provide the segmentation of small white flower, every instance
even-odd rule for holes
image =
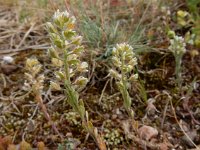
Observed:
[[[75,36],[77,37],[73,37],[71,44],[78,45],[80,45],[82,41],[82,36]]]
[[[76,21],[76,19],[73,15],[71,18],[72,23],[73,25]]]
[[[72,54],[68,56],[68,61],[69,61],[73,60],[78,59],[78,55],[76,54]]]
[[[52,60],[52,65],[56,67],[62,67],[63,65],[63,61],[59,59],[55,58],[52,58],[51,62]]]
[[[21,88],[25,91],[27,91],[31,90],[31,86],[29,82],[30,81],[25,80],[24,86]]]
[[[112,57],[113,64],[117,67],[120,67],[121,66],[121,62],[118,57],[114,57],[116,56]]]
[[[176,54],[179,55],[183,54],[187,51],[186,50],[185,46],[186,48],[186,42],[185,44],[184,38],[176,35],[175,37],[174,35],[174,39],[171,39],[170,42],[169,50],[171,50],[176,56]]]
[[[88,63],[86,62],[82,62],[77,68],[78,71],[81,72],[87,72],[88,70],[87,71],[88,65]]]
[[[76,85],[81,87],[85,86],[88,82],[88,78],[86,78],[82,76],[78,77],[74,83]]]
[[[138,79],[138,74],[134,74],[130,76],[132,77],[129,78],[130,81],[134,81]]]
[[[62,80],[66,78],[65,77],[64,73],[60,70],[61,71],[57,71],[56,70],[55,75],[58,80]]]
[[[74,74],[72,73],[74,72],[72,68],[70,68],[69,71],[70,74]]]
[[[50,85],[51,89],[57,91],[61,90],[61,88],[59,84],[55,82],[51,81],[50,80]]]
[[[66,16],[64,17],[69,17],[69,13],[67,11],[61,12],[60,12],[59,8],[54,14],[53,17],[54,21],[55,19],[59,19],[61,17]]]
[[[132,71],[133,69],[133,65],[127,65],[128,72]]]
[[[131,59],[128,64],[131,65],[136,66],[137,64],[137,58],[135,57]]]
[[[133,49],[130,45],[125,43],[120,43],[122,44],[117,44],[116,48],[117,46],[117,49],[119,49],[123,51],[132,51]]]
[[[109,72],[110,74],[109,75],[116,79],[120,80],[122,77],[123,76],[116,71],[112,69],[110,69]]]

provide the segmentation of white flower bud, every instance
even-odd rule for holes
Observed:
[[[87,72],[88,70],[87,71],[88,65],[88,63],[86,62],[82,62],[79,66],[78,64],[77,71],[82,72]]]
[[[62,67],[63,65],[63,61],[60,60],[56,58],[52,58],[51,61],[53,66],[58,67]]]
[[[122,74],[120,74],[116,71],[112,69],[110,69],[109,72],[110,76],[111,76],[116,79],[120,80],[122,76],[120,75]]]
[[[175,36],[174,37],[174,38],[170,40],[170,43],[169,50],[171,50],[174,55],[181,55],[185,53],[186,51],[186,47],[185,49],[186,45],[184,41],[184,38],[183,37]]]
[[[58,80],[64,80],[65,78],[65,76],[63,72],[61,71],[57,71],[56,73],[55,71],[55,75]]]
[[[137,58],[135,57],[131,59],[128,63],[128,65],[136,66],[137,64]]]
[[[133,65],[127,65],[127,72],[131,72],[133,69]]]
[[[72,37],[76,35],[76,31],[70,30],[66,29],[68,30],[63,31],[63,35],[64,35],[66,39],[70,40]]]
[[[75,72],[71,67],[69,70],[70,77],[73,77],[75,73]]]
[[[77,46],[74,50],[73,48],[73,53],[77,54],[78,56],[82,51],[83,53],[84,47],[82,46]]]
[[[116,48],[113,48],[112,53],[113,56],[117,56],[118,55],[117,50]]]
[[[81,87],[85,86],[88,82],[88,78],[86,78],[82,76],[79,77],[75,80],[74,84]]]
[[[54,21],[56,25],[61,26],[66,22],[69,20],[69,13],[67,11],[61,12],[60,13],[59,9],[54,13],[53,17],[53,21]]]
[[[51,56],[49,57],[55,58],[59,58],[58,52],[52,47],[48,49],[48,54]]]
[[[31,86],[29,82],[27,81],[25,81],[24,86],[21,88],[26,91],[27,91],[31,90]]]
[[[78,45],[80,45],[82,41],[82,36],[77,36],[73,38],[71,44]]]
[[[50,86],[52,90],[59,91],[61,90],[61,88],[59,84],[55,82],[51,81],[50,82]]]
[[[117,67],[120,67],[121,66],[121,62],[119,58],[114,56],[115,57],[112,57],[113,64]]]
[[[68,61],[74,60],[78,58],[78,55],[76,54],[72,54],[68,56]]]
[[[57,31],[55,27],[53,26],[51,22],[47,22],[46,25],[47,28],[50,33],[56,33]]]
[[[138,78],[138,74],[135,74],[131,75],[132,76],[128,79],[131,81],[136,81]]]

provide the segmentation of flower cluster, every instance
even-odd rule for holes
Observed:
[[[131,109],[131,99],[127,90],[128,90],[128,83],[137,79],[138,78],[138,74],[134,73],[134,69],[137,64],[137,59],[135,56],[135,52],[134,54],[133,49],[130,45],[123,43],[121,44],[117,44],[116,48],[113,49],[112,54],[112,60],[114,68],[115,69],[110,69],[110,75],[117,80],[117,85],[121,93],[124,100],[124,106],[127,111],[129,114],[129,115],[133,116],[133,113]]]
[[[176,35],[172,37],[174,38],[170,40],[170,43],[169,50],[171,50],[171,52],[175,55],[182,55],[186,52],[186,48],[184,47],[186,47],[186,43],[184,42],[184,38]]]
[[[56,90],[60,90],[60,88],[59,81],[68,80],[69,83],[76,89],[81,89],[87,84],[88,80],[88,79],[80,75],[83,73],[88,71],[88,66],[87,62],[81,62],[80,57],[84,50],[84,47],[81,45],[82,37],[78,35],[76,31],[74,30],[75,26],[75,18],[70,16],[68,12],[61,12],[58,10],[56,11],[53,17],[53,21],[47,23],[47,28],[50,34],[50,37],[53,44],[49,50],[49,53],[51,57],[53,66],[54,66],[60,69],[56,73],[57,81],[55,82],[51,81],[51,83],[52,89]],[[77,78],[72,81],[72,77],[74,79],[75,75]],[[76,75],[79,75],[78,78]]]
[[[137,59],[134,54],[133,49],[130,45],[123,43],[121,44],[117,44],[116,48],[113,49],[112,54],[113,57],[112,58],[113,65],[114,65],[116,69],[115,70],[113,69],[110,70],[110,74],[116,79],[118,80],[122,80],[122,78],[128,79],[129,80],[133,80],[137,79],[138,75],[136,74],[132,74],[130,77],[129,75],[134,69],[134,68],[137,64]],[[116,71],[118,69],[121,71]]]
[[[24,90],[31,90],[35,93],[39,93],[43,90],[44,76],[43,74],[39,74],[40,70],[41,72],[41,67],[42,67],[38,60],[34,58],[30,58],[26,60],[25,68],[27,72],[25,73],[26,81],[24,85]]]

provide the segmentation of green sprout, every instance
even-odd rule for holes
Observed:
[[[131,108],[132,100],[129,94],[128,90],[128,86],[129,82],[131,82],[137,79],[138,78],[138,74],[134,74],[133,72],[135,67],[137,64],[137,59],[135,56],[135,52],[134,54],[133,49],[130,45],[123,43],[121,44],[117,44],[116,48],[113,49],[112,54],[112,60],[114,68],[115,69],[110,69],[110,75],[117,81],[117,85],[122,95],[124,102],[124,106],[128,114],[132,117],[134,116],[133,110]]]
[[[59,69],[55,74],[56,78],[56,81],[51,81],[51,87],[58,90],[62,90],[60,84],[62,81],[64,86],[64,91],[67,97],[67,101],[74,110],[76,112],[80,115],[82,121],[82,125],[87,132],[92,136],[101,150],[105,150],[106,148],[105,144],[102,139],[98,134],[97,127],[96,129],[90,121],[89,122],[89,117],[88,113],[85,109],[84,105],[83,100],[79,99],[78,91],[81,91],[86,85],[88,81],[88,78],[84,77],[83,74],[87,73],[88,66],[87,62],[82,62],[80,59],[84,51],[84,47],[82,45],[82,37],[78,35],[78,34],[75,30],[75,17],[69,15],[67,11],[61,13],[58,9],[53,16],[52,22],[47,22],[47,27],[50,37],[52,45],[49,50],[49,54],[52,60],[52,64]]]

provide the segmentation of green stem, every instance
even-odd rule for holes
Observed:
[[[85,120],[85,118],[83,118],[79,109],[78,98],[76,91],[74,90],[71,84],[69,69],[69,65],[67,61],[68,59],[68,55],[67,51],[64,50],[64,64],[65,76],[65,80],[64,85],[66,90],[65,91],[68,97],[68,101],[72,108],[80,115],[82,120]]]
[[[66,50],[64,50],[64,64],[65,76],[66,80],[70,83],[71,83],[70,79],[69,66],[67,60],[68,62],[68,54]]]
[[[179,55],[175,57],[175,59],[176,63],[175,61],[176,65],[175,71],[176,77],[176,83],[177,83],[179,88],[181,88],[182,84],[181,73],[181,66],[182,60],[181,62],[182,57],[183,56]]]
[[[121,56],[122,68],[121,66],[122,80],[123,88],[122,89],[122,93],[121,93],[124,100],[124,106],[129,116],[133,117],[131,113],[131,105],[130,98],[129,94],[127,90],[128,88],[127,87],[127,83],[125,73],[123,67],[124,69],[125,63],[123,57],[124,56]]]

